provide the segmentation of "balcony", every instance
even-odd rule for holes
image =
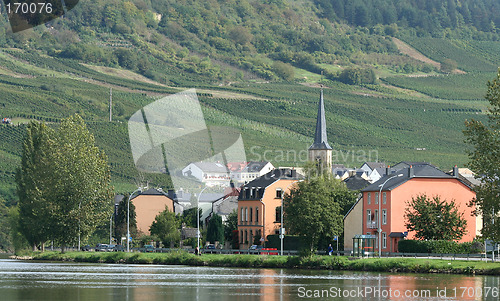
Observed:
[[[375,229],[379,228],[377,226],[377,222],[375,221],[368,221],[367,224],[367,228],[370,229]]]

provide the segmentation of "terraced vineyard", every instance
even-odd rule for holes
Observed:
[[[494,52],[500,48],[500,42],[457,41],[445,39],[431,38],[413,38],[409,39],[404,39],[404,41],[419,51],[435,61],[442,62],[446,59],[451,59],[457,62],[458,68],[467,72],[496,72],[500,64],[500,57]],[[487,53],[487,57],[483,55],[483,51]]]
[[[487,82],[495,77],[495,73],[468,73],[470,74],[458,75],[450,75],[423,77],[394,77],[384,78],[383,81],[392,85],[403,88],[417,91],[428,95],[432,97],[451,100],[484,100],[487,88]]]
[[[337,82],[327,82],[324,91],[326,106],[329,140],[334,149],[334,162],[358,167],[366,160],[394,163],[404,160],[428,161],[445,169],[457,164],[463,166],[467,160],[462,134],[465,118],[481,118],[485,103],[482,99],[486,81],[493,78],[493,73],[471,73],[463,76],[458,75],[427,78],[388,78],[386,83],[430,95],[425,98],[403,93],[398,89],[376,85],[361,87],[347,85]],[[113,184],[118,192],[129,192],[140,182],[165,187],[170,186],[170,180],[166,174],[141,174],[135,169],[131,155],[126,122],[131,114],[163,95],[181,90],[104,74],[71,60],[57,59],[19,50],[0,51],[0,61],[10,62],[1,67],[17,76],[0,75],[0,117],[19,117],[46,121],[53,127],[62,118],[78,112],[84,117],[99,146],[109,157]],[[176,80],[188,88],[195,87],[205,89],[199,96],[208,125],[230,126],[239,129],[243,138],[248,160],[270,160],[277,166],[302,165],[307,158],[306,150],[312,142],[320,90],[297,83],[267,83],[243,82],[222,86],[201,82],[191,85],[188,79],[181,77]],[[24,126],[0,126],[0,195],[10,200],[14,199],[14,173],[19,163]],[[109,87],[113,87],[114,121],[108,122]],[[485,43],[481,47],[494,47]],[[226,93],[233,97],[220,96]],[[492,48],[491,57],[495,55]]]

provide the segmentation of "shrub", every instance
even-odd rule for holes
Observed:
[[[481,243],[476,242],[472,242],[458,243],[454,241],[440,240],[431,240],[427,241],[415,240],[404,240],[399,242],[398,247],[398,252],[409,253],[438,253],[461,254],[469,254],[480,253],[482,249]]]
[[[284,250],[298,250],[302,249],[302,242],[300,237],[295,235],[288,235],[284,237]],[[281,245],[281,241],[280,240],[279,235],[268,235],[267,238],[268,242],[266,243],[266,247],[271,248],[275,248],[280,249]]]
[[[376,76],[374,71],[369,68],[365,69],[357,68],[346,68],[340,73],[339,78],[340,81],[346,84],[352,85],[369,84],[376,84]]]

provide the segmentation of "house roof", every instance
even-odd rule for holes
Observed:
[[[160,188],[151,188],[139,194],[140,195],[163,195],[167,197],[169,196]]]
[[[388,166],[385,163],[379,162],[366,162],[362,165],[366,165],[365,164],[372,170],[382,168],[386,169],[385,168]]]
[[[350,177],[344,180],[344,181],[346,185],[349,190],[360,190],[370,185],[370,182],[358,175],[354,175]]]
[[[227,173],[228,171],[226,167],[222,163],[206,162],[195,162],[197,163],[192,163],[199,168],[204,172],[212,172]]]
[[[246,167],[249,162],[228,162],[227,164],[227,168],[232,172],[236,172],[241,171]]]
[[[203,192],[200,197],[200,203],[211,203],[220,199],[225,196],[224,195],[223,193],[217,193]],[[185,192],[182,195],[177,198],[177,202],[190,203],[191,201],[191,196],[194,194]],[[199,195],[195,194],[193,195],[196,197]]]
[[[386,175],[374,183],[363,189],[362,191],[379,191],[380,189],[379,185],[383,184],[387,180],[391,177],[402,174],[402,176],[393,178],[386,183],[383,188],[384,191],[389,191],[394,189],[408,181],[414,178],[425,178],[444,179],[457,178],[453,176],[448,174],[447,174],[433,166],[429,164],[424,164],[426,165],[415,166],[402,169],[398,170],[397,172]],[[463,183],[468,186],[467,184],[461,181]],[[460,180],[459,178],[456,179]]]
[[[245,166],[244,171],[249,172],[259,172],[270,162],[266,161],[250,161],[246,167]]]
[[[277,181],[282,180],[299,180],[304,179],[302,175],[298,174],[296,170],[292,169],[284,168],[286,169],[276,169],[269,172],[260,177],[253,180],[241,187],[240,194],[238,200],[260,199],[263,195],[266,187],[272,184]],[[255,189],[255,194],[249,197],[244,194],[247,193],[248,189]]]
[[[401,161],[390,168],[394,170],[399,170],[410,167],[410,166],[415,167],[426,166],[430,166],[436,168],[438,168],[437,167],[427,162],[417,162],[405,161]]]
[[[214,210],[216,214],[221,215],[228,215],[238,208],[238,196],[235,196],[231,195],[233,196],[228,196],[216,205],[214,205]]]
[[[246,188],[254,188],[259,187],[264,188],[277,181],[282,179],[287,180],[298,180],[304,178],[294,170],[290,169],[276,169],[267,173],[262,176],[255,179],[244,185],[241,190],[243,190]]]
[[[323,94],[323,89],[321,89],[320,99],[318,107],[318,111],[317,118],[315,136],[314,143],[308,149],[317,149],[322,150],[326,149],[330,150],[333,148],[328,144],[327,139],[326,122],[324,105]]]

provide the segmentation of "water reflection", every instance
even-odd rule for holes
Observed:
[[[350,300],[500,300],[490,294],[488,298],[466,291],[464,296],[460,287],[483,290],[488,287],[499,287],[500,277],[485,276],[388,274],[351,272],[269,269],[247,269],[145,265],[80,264],[70,263],[46,263],[0,260],[0,300],[7,300],[137,300],[142,301],[165,300],[299,300],[320,295],[317,299]],[[420,292],[418,296],[394,295],[395,291],[404,292]],[[373,293],[362,296],[351,294],[362,291],[366,293],[367,288]],[[446,288],[446,296],[437,294]],[[394,294],[390,295],[383,293],[390,291]],[[429,295],[421,295],[429,290]]]

